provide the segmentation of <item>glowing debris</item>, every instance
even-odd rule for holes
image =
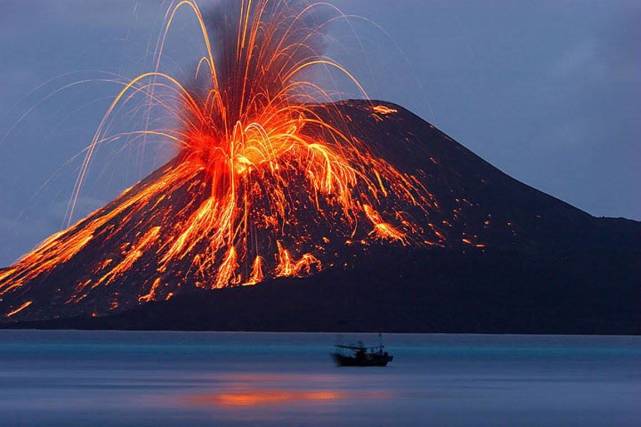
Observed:
[[[6,317],[9,318],[19,313],[29,307],[32,303],[33,302],[29,300],[20,305],[19,307],[13,310],[6,314]]]
[[[397,113],[398,111],[397,109],[391,108],[384,105],[377,105],[372,108],[374,112],[379,114],[386,115]]]

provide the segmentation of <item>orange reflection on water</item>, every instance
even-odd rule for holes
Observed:
[[[221,393],[213,396],[213,402],[222,406],[251,406],[277,404],[295,401],[318,401],[337,400],[343,398],[344,393],[331,391],[294,391],[272,390],[255,390],[251,391],[241,392]],[[204,400],[208,400],[206,396]]]
[[[355,397],[353,393],[329,390],[289,390],[267,389],[253,389],[255,390],[236,391],[224,392],[192,396],[187,400],[194,405],[214,405],[226,407],[248,407],[266,405],[276,405],[285,403],[300,402],[313,402],[342,400],[351,397]],[[384,393],[357,393],[358,397],[382,398],[386,397]]]

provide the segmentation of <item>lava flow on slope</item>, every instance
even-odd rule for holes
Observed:
[[[124,85],[114,100],[89,147],[74,189],[68,215],[70,219],[97,146],[118,136],[106,134],[115,110],[139,96],[171,113],[180,124],[174,129],[144,129],[127,135],[152,135],[172,141],[177,152],[174,159],[106,206],[50,238],[8,268],[0,271],[0,295],[4,318],[11,320],[92,314],[99,315],[151,301],[168,299],[186,289],[255,285],[268,278],[308,275],[325,268],[345,265],[358,249],[373,244],[420,245],[446,245],[445,235],[429,218],[439,206],[420,173],[395,166],[383,153],[391,148],[364,139],[360,126],[375,126],[398,112],[392,105],[367,101],[358,105],[359,119],[347,113],[344,104],[331,102],[334,95],[314,77],[323,72],[338,73],[362,90],[356,79],[341,65],[321,54],[324,29],[341,14],[326,4],[279,0],[246,0],[226,2],[210,16],[204,15],[193,0],[182,0],[171,5],[157,49],[156,70],[140,75]],[[170,27],[180,9],[190,9],[198,23],[206,53],[198,62],[193,78],[184,83],[158,69]],[[319,21],[315,9],[328,7],[336,16]],[[483,244],[467,237],[466,244],[483,248]]]

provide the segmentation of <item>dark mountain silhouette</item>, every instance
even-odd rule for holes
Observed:
[[[3,295],[0,312],[10,313],[30,300],[34,307],[3,319],[6,327],[140,329],[351,331],[573,333],[637,334],[641,332],[641,223],[625,219],[597,218],[509,177],[422,119],[397,105],[348,100],[338,105],[342,113],[350,118],[349,130],[402,172],[417,176],[430,193],[434,204],[422,227],[433,230],[435,237],[432,246],[354,245],[332,248],[338,253],[331,267],[305,278],[284,278],[269,280],[257,286],[206,290],[191,286],[171,286],[171,280],[157,292],[164,297],[141,301],[139,297],[147,292],[143,283],[155,268],[154,259],[139,259],[140,267],[74,304],[68,303],[74,286],[87,275],[87,268],[117,249],[93,240],[67,262]],[[164,169],[173,167],[171,162],[102,210],[113,210],[127,197],[161,177]],[[379,114],[372,110],[373,104],[386,106],[388,112]],[[100,310],[114,300],[111,310]],[[181,197],[180,188],[172,198]],[[130,230],[122,230],[124,240]],[[169,293],[176,296],[164,302]]]

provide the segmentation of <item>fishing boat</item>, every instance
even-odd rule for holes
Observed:
[[[393,360],[393,356],[384,350],[382,343],[377,346],[371,347],[367,347],[360,341],[355,345],[343,345],[339,344],[335,345],[336,350],[330,354],[338,366],[368,367],[371,366],[383,367]]]

